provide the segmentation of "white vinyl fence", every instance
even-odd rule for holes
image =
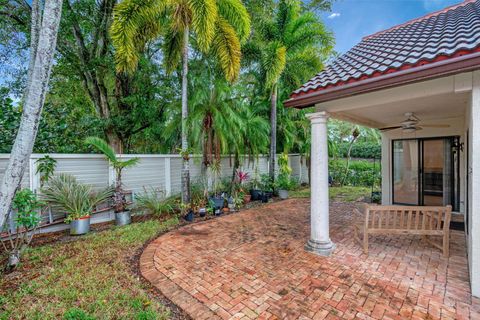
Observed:
[[[134,195],[149,190],[161,191],[165,196],[179,194],[181,190],[181,176],[182,158],[178,155],[120,155],[124,159],[139,157],[140,161],[137,166],[124,170],[123,177],[124,189],[132,191],[132,200],[134,201]],[[113,184],[115,179],[115,175],[113,169],[101,154],[32,154],[21,184],[21,188],[28,188],[34,191],[38,191],[40,187],[40,176],[37,172],[37,160],[47,155],[57,161],[54,174],[66,173],[75,176],[79,182],[91,185],[97,190]],[[69,227],[62,223],[65,212],[55,212],[49,209],[42,217],[42,229],[38,232],[49,232],[62,230]],[[268,172],[268,159],[265,155],[254,159],[245,158],[240,169],[249,173],[250,179]],[[290,154],[289,163],[292,169],[292,176],[296,178],[301,182],[308,182],[308,171],[305,159],[298,154]],[[201,156],[192,156],[190,162],[191,183],[201,182],[202,173]],[[221,178],[232,177],[233,173],[233,158],[226,156],[221,159]],[[114,219],[113,211],[106,209],[94,215],[92,223],[99,223]],[[9,160],[9,154],[0,154],[0,181],[3,177],[4,172]],[[11,230],[15,230],[14,215],[10,215],[8,223]]]
[[[37,172],[37,160],[47,155],[51,157],[57,161],[55,174],[66,173],[74,175],[80,182],[91,185],[97,189],[113,184],[115,178],[114,171],[102,155],[94,154],[32,154],[21,184],[22,188],[29,188],[34,191],[38,190],[40,186],[40,178]],[[164,191],[166,195],[173,195],[181,192],[181,174],[182,160],[179,155],[121,155],[120,157],[126,159],[133,157],[140,157],[139,165],[124,170],[123,179],[125,189],[130,190],[135,194],[151,188]],[[250,160],[246,157],[241,166],[241,170],[248,172],[250,177],[254,179],[255,171],[258,176],[268,172],[268,157],[260,156],[259,158]],[[305,160],[298,154],[290,154],[289,163],[292,168],[292,176],[296,178],[301,182],[308,182],[308,171]],[[201,156],[193,156],[190,161],[190,171],[192,184],[200,180],[202,173]],[[233,158],[226,156],[221,160],[221,174],[222,178],[233,176]],[[0,180],[2,178],[9,159],[9,154],[0,154]]]

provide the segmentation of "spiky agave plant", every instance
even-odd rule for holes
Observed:
[[[115,182],[114,203],[114,210],[116,213],[125,211],[127,203],[124,195],[122,179],[122,173],[125,168],[132,167],[138,164],[140,160],[138,157],[131,158],[127,160],[122,160],[115,154],[114,150],[110,147],[106,141],[100,138],[96,137],[88,137],[85,141],[86,144],[93,146],[101,152],[102,152],[107,159],[115,170],[116,178]]]
[[[67,216],[64,222],[69,223],[74,220],[91,215],[92,212],[95,206],[111,197],[113,194],[113,188],[109,187],[106,188],[97,192],[93,191],[91,186],[79,183],[74,176],[67,174],[61,174],[51,178],[45,187],[41,191],[41,198],[52,206],[52,208],[60,210],[65,212]]]

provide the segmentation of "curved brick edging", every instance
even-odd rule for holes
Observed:
[[[161,236],[150,243],[144,250],[140,257],[140,271],[141,275],[160,291],[163,295],[180,308],[191,317],[195,319],[211,319],[216,320],[221,318],[216,315],[207,307],[165,276],[165,275],[157,270],[154,263],[155,254],[159,241],[161,241],[162,236]]]

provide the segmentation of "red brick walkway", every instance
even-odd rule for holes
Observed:
[[[140,261],[142,274],[166,296],[195,319],[372,319],[480,319],[480,300],[470,298],[464,234],[457,231],[452,231],[451,244],[451,258],[443,258],[440,251],[426,244],[415,236],[399,237],[380,236],[371,238],[369,257],[363,254],[360,247],[352,238],[353,204],[335,203],[331,204],[331,238],[337,245],[334,254],[326,259],[306,252],[302,249],[309,236],[309,202],[302,199],[279,202],[206,222],[187,226],[159,237],[145,249]]]

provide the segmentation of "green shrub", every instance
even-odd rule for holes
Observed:
[[[381,167],[379,161],[376,162],[364,160],[355,160],[350,162],[349,168],[347,174],[346,173],[345,185],[352,186],[359,186],[370,187],[373,185],[377,186],[381,184]],[[329,173],[333,181],[333,185],[339,185],[344,177],[346,169],[346,160],[343,159],[329,160]]]
[[[356,142],[353,146],[351,152],[351,157],[355,158],[372,159],[379,159],[381,156],[381,145],[377,143],[371,142]],[[350,144],[345,142],[338,145],[338,149],[339,157],[343,158],[347,157],[348,149]]]

